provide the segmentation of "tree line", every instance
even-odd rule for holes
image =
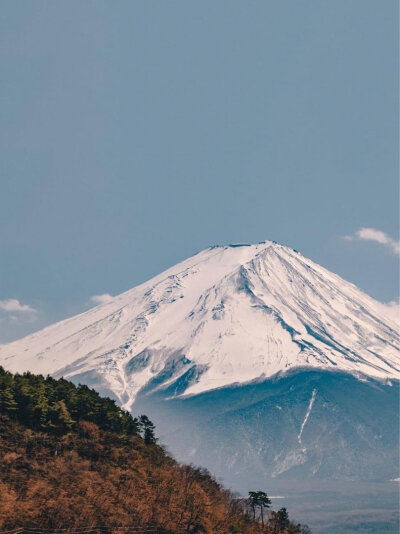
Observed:
[[[32,429],[61,435],[75,429],[80,420],[92,422],[103,430],[130,436],[142,436],[146,444],[152,444],[156,442],[154,431],[155,427],[146,415],[135,418],[128,412],[117,406],[114,400],[100,396],[96,391],[85,385],[76,385],[62,378],[56,379],[49,376],[45,377],[27,372],[23,374],[13,374],[6,371],[0,365],[0,413],[6,415],[11,419],[16,420]]]

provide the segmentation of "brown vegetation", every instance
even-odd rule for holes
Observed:
[[[76,387],[65,380],[55,380],[29,374],[13,376],[0,368],[0,530],[4,531],[21,527],[39,529],[67,529],[71,531],[84,527],[104,527],[111,533],[121,527],[155,528],[157,532],[168,534],[189,533],[217,534],[240,533],[245,534],[303,532],[289,523],[283,529],[276,530],[277,523],[264,526],[252,519],[245,506],[219,485],[206,470],[178,464],[157,444],[152,423],[144,416],[134,419],[108,399],[103,399],[95,392],[83,386]]]
[[[71,528],[100,525],[110,527],[121,525],[128,526],[157,526],[171,532],[187,531],[218,532],[227,532],[232,518],[230,510],[230,495],[222,490],[206,471],[179,465],[157,445],[145,445],[142,439],[136,436],[124,436],[102,431],[93,423],[81,421],[76,432],[59,437],[27,429],[17,423],[1,418],[0,423],[0,496],[0,528],[4,530],[18,527]]]

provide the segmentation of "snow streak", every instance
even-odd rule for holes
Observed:
[[[316,397],[317,389],[313,388],[312,394],[307,410],[306,414],[301,426],[300,432],[298,436],[298,440],[300,445],[303,444],[301,440],[303,431],[306,424],[310,415],[314,402]]]

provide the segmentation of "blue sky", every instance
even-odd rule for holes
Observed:
[[[3,0],[0,27],[1,116],[0,209],[0,341],[9,341],[52,322],[89,308],[93,295],[122,292],[208,245],[272,239],[293,247],[385,302],[398,299],[398,54],[397,1],[387,0],[284,1],[188,0],[45,1]]]

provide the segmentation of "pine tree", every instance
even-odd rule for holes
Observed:
[[[249,497],[248,501],[253,512],[253,519],[255,522],[256,516],[256,508],[258,505],[257,496],[258,492],[254,491],[250,491],[249,493]]]
[[[56,380],[48,376],[34,375],[28,372],[21,375],[14,375],[4,370],[0,365],[0,413],[19,421],[30,428],[47,432],[68,433],[81,419],[97,424],[101,429],[130,436],[139,434],[139,421],[128,412],[123,410],[117,406],[114,400],[107,398],[103,398],[95,391],[85,386],[77,386],[63,379]],[[144,416],[141,426],[146,443],[157,443],[154,434],[154,426],[149,419]]]
[[[5,414],[12,417],[16,411],[18,406],[16,400],[15,400],[13,391],[11,387],[6,385],[2,386],[4,387],[0,387],[0,414]]]
[[[141,415],[139,419],[139,427],[141,431],[141,434],[143,438],[146,445],[155,444],[157,440],[155,437],[155,426],[149,419],[146,415]]]
[[[53,427],[58,433],[63,434],[69,431],[73,428],[75,422],[73,420],[64,401],[61,400],[56,402],[49,410],[49,426]]]
[[[249,502],[251,507],[253,511],[253,517],[255,521],[255,511],[257,507],[260,508],[262,524],[264,527],[264,508],[269,509],[272,502],[266,493],[262,491],[249,491]]]
[[[286,508],[281,508],[276,514],[275,518],[276,530],[279,534],[285,531],[289,525],[289,516],[287,511]]]

